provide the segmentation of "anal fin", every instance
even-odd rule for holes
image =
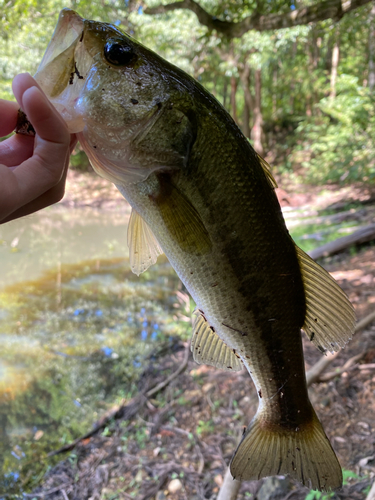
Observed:
[[[208,323],[204,315],[200,310],[194,311],[193,334],[191,344],[191,350],[195,361],[199,364],[206,364],[229,371],[240,371],[243,367],[241,359],[237,356],[233,350],[229,348]]]

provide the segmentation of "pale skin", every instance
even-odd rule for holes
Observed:
[[[0,138],[15,130],[18,109],[22,108],[36,131],[35,137],[16,134],[0,143],[0,224],[32,213],[61,200],[64,194],[66,178],[70,155],[77,141],[75,135],[70,134],[65,123],[50,103],[33,78],[28,74],[20,74],[13,79],[13,90],[17,103],[0,99]]]

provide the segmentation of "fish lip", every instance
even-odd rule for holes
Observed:
[[[52,60],[65,50],[72,43],[76,40],[76,44],[79,41],[84,31],[85,21],[78,13],[71,9],[66,8],[61,10],[54,32],[35,76]],[[59,51],[56,53],[56,47],[59,47]]]

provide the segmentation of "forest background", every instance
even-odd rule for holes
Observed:
[[[314,2],[294,0],[233,0],[223,1],[211,0],[175,2],[170,8],[160,7],[160,1],[108,0],[0,0],[0,98],[12,98],[11,81],[15,74],[26,71],[35,73],[53,31],[60,9],[66,6],[75,9],[84,17],[114,23],[162,56],[191,74],[223,104],[259,153],[265,155],[277,174],[288,174],[293,181],[320,184],[330,182],[349,183],[355,181],[373,183],[375,179],[373,136],[375,132],[374,86],[375,80],[375,5],[367,0]],[[81,152],[72,162],[83,169],[87,163]]]

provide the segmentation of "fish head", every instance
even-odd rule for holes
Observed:
[[[60,14],[56,28],[35,77],[44,92],[66,122],[71,133],[76,133],[95,170],[116,184],[136,183],[144,180],[154,171],[184,166],[194,136],[193,125],[187,115],[187,110],[191,104],[191,99],[168,69],[171,65],[149,50],[114,25],[84,19],[71,9],[63,9]]]

